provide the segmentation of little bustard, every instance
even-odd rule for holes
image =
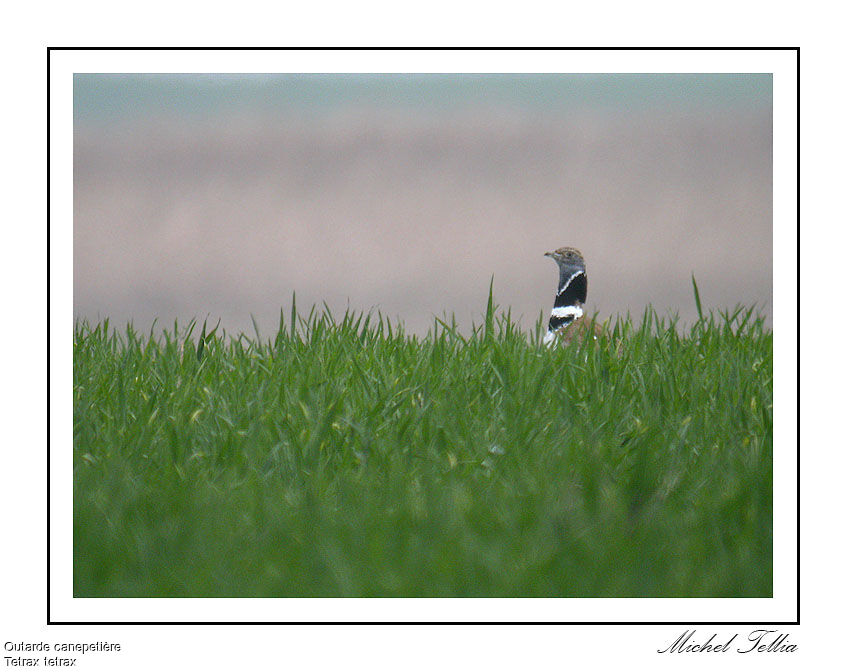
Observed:
[[[584,306],[587,295],[587,277],[585,261],[582,255],[577,249],[570,247],[562,247],[544,255],[553,258],[559,268],[559,276],[558,287],[546,334],[542,342],[549,347],[557,343],[568,343],[574,340],[580,340],[585,337],[586,331],[590,331],[595,341],[602,332],[602,327],[592,319],[584,316]]]

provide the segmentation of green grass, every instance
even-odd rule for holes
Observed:
[[[682,335],[674,323],[647,311],[642,320],[619,319],[608,340],[548,350],[540,345],[541,320],[532,334],[523,333],[489,301],[485,322],[468,335],[439,320],[426,338],[416,338],[379,316],[290,315],[271,341],[175,329],[148,335],[78,322],[74,330],[74,596],[435,596],[772,597],[772,335],[750,309],[703,317]]]

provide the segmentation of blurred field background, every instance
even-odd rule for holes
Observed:
[[[492,274],[496,299],[528,330],[551,305],[558,271],[542,253],[565,244],[581,248],[589,265],[589,309],[603,317],[629,311],[639,317],[649,302],[661,314],[678,313],[684,325],[697,317],[689,278],[695,274],[705,309],[757,304],[770,326],[772,306],[772,78],[769,74],[585,75],[127,75],[75,74],[74,82],[74,318],[134,323],[138,329],[207,317],[229,332],[253,332],[252,315],[266,338],[272,335],[295,290],[299,308],[325,302],[334,313],[376,309],[423,335],[439,315],[454,313],[463,329],[482,319]]]

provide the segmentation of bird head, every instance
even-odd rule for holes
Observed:
[[[558,264],[560,268],[570,271],[575,271],[580,270],[585,271],[585,262],[583,256],[577,249],[570,247],[562,247],[550,252],[546,252],[544,256],[551,257]]]

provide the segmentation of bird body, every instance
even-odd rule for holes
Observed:
[[[548,325],[548,329],[542,343],[551,346],[557,343],[568,343],[574,340],[581,340],[586,337],[586,332],[591,333],[595,341],[602,332],[602,327],[592,319],[584,316],[584,306],[587,296],[587,276],[584,258],[577,249],[569,247],[564,247],[544,254],[556,261],[559,268],[559,278],[558,287]]]

